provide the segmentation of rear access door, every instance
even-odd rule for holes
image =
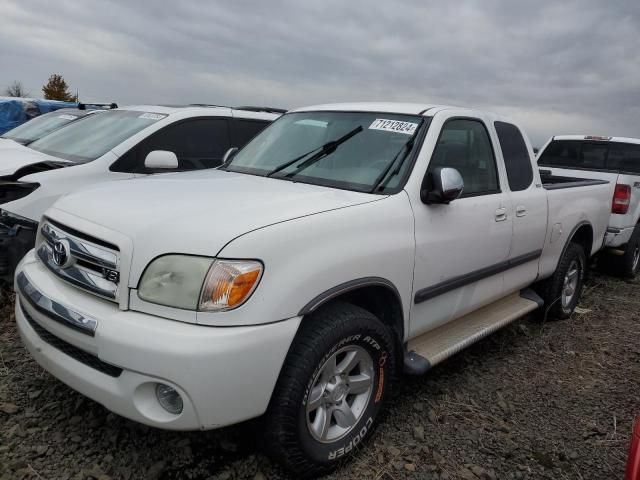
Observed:
[[[538,274],[539,260],[545,240],[548,215],[547,196],[541,184],[538,173],[533,170],[531,151],[517,125],[497,120],[494,124],[500,145],[500,152],[504,161],[507,177],[507,183],[510,206],[509,216],[513,219],[513,234],[509,258],[510,268],[505,271],[505,292],[511,293],[528,286],[535,280]]]

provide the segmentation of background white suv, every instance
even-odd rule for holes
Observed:
[[[26,148],[0,150],[0,204],[2,211],[0,218],[0,279],[11,281],[16,264],[34,244],[37,225],[42,215],[60,196],[91,184],[108,181],[126,179],[160,172],[205,169],[219,166],[226,151],[233,147],[241,147],[281,114],[283,110],[258,107],[244,107],[234,108],[202,105],[170,106],[143,105],[114,109],[70,124],[32,143]]]

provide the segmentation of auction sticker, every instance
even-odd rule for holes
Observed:
[[[166,117],[166,115],[154,113],[144,113],[137,117],[143,119],[156,120],[160,120]]]
[[[58,119],[59,118],[67,120],[75,120],[77,117],[73,115],[63,114],[62,115],[58,115]]]
[[[418,125],[417,123],[385,119],[376,119],[369,127],[369,129],[386,131],[405,134],[412,135],[415,131]]]

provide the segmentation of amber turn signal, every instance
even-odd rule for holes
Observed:
[[[260,279],[263,269],[262,263],[254,260],[215,260],[207,275],[202,291],[199,309],[207,311],[219,311],[228,310],[238,307],[248,299],[255,289]]]

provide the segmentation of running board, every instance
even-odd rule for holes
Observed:
[[[404,361],[406,374],[415,375],[424,373],[430,368],[526,314],[540,307],[543,303],[541,298],[531,290],[527,289],[522,292],[517,292],[489,305],[479,309],[451,322],[423,334],[409,341]]]

